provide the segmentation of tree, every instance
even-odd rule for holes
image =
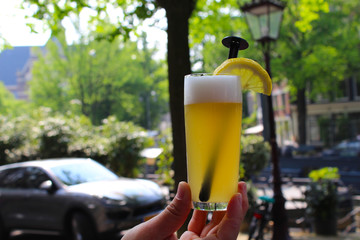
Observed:
[[[62,113],[69,111],[88,116],[94,124],[100,124],[102,119],[106,118],[110,115],[115,115],[121,120],[134,122],[150,129],[158,124],[161,115],[167,112],[167,89],[164,64],[152,59],[154,49],[148,49],[145,44],[143,49],[139,50],[134,42],[122,43],[117,40],[110,42],[106,40],[94,41],[85,41],[85,37],[80,43],[68,46],[65,41],[64,35],[59,34],[56,40],[47,42],[46,50],[40,49],[38,56],[39,60],[34,63],[33,78],[30,83],[30,96],[35,106],[45,106]],[[152,125],[148,124],[148,118],[152,119]]]
[[[156,11],[162,8],[165,9],[168,22],[167,32],[168,36],[168,52],[167,56],[170,100],[170,109],[171,113],[175,164],[174,162],[176,184],[182,180],[186,180],[186,158],[183,99],[183,77],[191,72],[189,50],[188,36],[189,32],[189,19],[196,5],[197,0],[154,0],[114,1],[109,1],[107,4],[101,1],[87,1],[71,0],[60,3],[54,2],[43,3],[38,1],[24,0],[24,7],[30,6],[37,8],[32,16],[46,21],[55,34],[60,28],[61,20],[70,15],[79,15],[84,8],[93,9],[96,13],[91,20],[97,26],[98,38],[105,38],[111,40],[116,36],[121,35],[128,37],[131,30],[136,28],[137,21],[151,17]],[[111,6],[120,12],[114,25],[104,27],[105,25],[101,24],[108,14],[107,11]]]
[[[22,114],[27,111],[29,106],[28,105],[25,101],[15,99],[14,95],[9,91],[7,89],[4,84],[0,80],[0,115],[6,115],[14,117],[19,115]]]
[[[344,42],[348,42],[342,31],[343,25],[340,19],[346,16],[339,17],[344,13],[338,8],[340,1],[333,1],[329,2],[321,0],[311,1],[303,0],[301,1],[289,0],[285,9],[281,35],[279,39],[277,51],[280,54],[274,58],[274,75],[289,81],[296,99],[299,127],[299,144],[306,144],[306,109],[307,99],[316,99],[320,94],[325,95],[332,90],[340,81],[344,80],[346,67],[346,59],[347,57],[341,49]]]
[[[199,64],[202,68],[194,70],[204,72],[211,72],[225,60],[228,58],[229,50],[220,43],[224,37],[233,35],[242,37],[249,42],[249,48],[239,52],[239,57],[245,57],[260,61],[262,58],[262,54],[257,44],[252,39],[250,33],[247,28],[247,24],[245,20],[244,15],[240,12],[239,1],[234,0],[220,1],[211,1],[199,0],[194,13],[190,20],[190,34],[189,36],[193,54],[192,55],[192,65]]]

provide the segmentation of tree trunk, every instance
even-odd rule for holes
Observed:
[[[297,94],[297,100],[298,120],[298,131],[299,135],[298,142],[300,144],[306,144],[306,122],[307,116],[306,101],[305,88],[301,88],[303,89],[298,89]]]
[[[173,167],[175,174],[174,178],[175,182],[175,188],[176,190],[180,181],[187,181],[186,160],[185,131],[184,112],[184,75],[191,73],[191,69],[188,38],[189,32],[189,23],[188,21],[195,6],[196,0],[157,0],[160,6],[165,9],[168,22],[167,37],[168,35],[168,51],[167,55],[168,67],[169,89],[170,99],[170,107],[172,126],[172,130],[174,150],[173,149],[174,162]],[[182,228],[177,233],[182,234],[187,228],[187,221]]]
[[[184,76],[192,71],[191,70],[188,38],[189,32],[189,25],[188,21],[194,8],[195,1],[189,0],[177,1],[179,0],[158,0],[158,3],[165,9],[168,22],[168,27],[167,31],[168,39],[168,53],[167,57],[168,65],[169,90],[170,96],[170,105],[174,151],[174,165],[176,188],[180,181],[184,181],[187,179],[186,168],[186,155],[185,138],[184,115]]]

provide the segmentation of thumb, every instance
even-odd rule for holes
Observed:
[[[168,237],[172,235],[182,226],[191,210],[191,191],[189,185],[185,182],[180,182],[178,186],[177,194],[171,203],[167,207],[163,212],[156,217],[151,219],[148,223],[148,231],[155,234],[153,239],[163,239]]]

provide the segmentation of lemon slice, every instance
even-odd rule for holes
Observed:
[[[262,68],[262,66],[253,60],[245,58],[232,58],[228,59],[215,69],[214,75],[224,74],[228,74],[240,76],[243,90],[251,90],[268,95],[270,95],[272,90],[272,82],[270,77],[266,70]]]

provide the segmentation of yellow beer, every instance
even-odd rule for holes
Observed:
[[[237,76],[208,76],[190,75],[185,78],[185,115],[186,137],[187,157],[188,179],[191,189],[193,202],[195,208],[205,210],[225,210],[228,202],[233,194],[237,193],[237,188],[240,154],[240,142],[242,111],[242,106],[241,83]]]

